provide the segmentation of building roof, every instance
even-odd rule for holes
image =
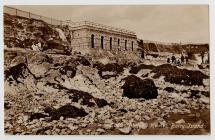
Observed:
[[[70,22],[70,24],[69,24],[71,28],[81,28],[86,27],[86,26],[95,28],[104,30],[108,31],[112,31],[120,33],[122,33],[131,35],[135,35],[136,37],[136,33],[135,32],[124,29],[123,29],[116,27],[102,24],[89,21],[83,21],[79,22]]]

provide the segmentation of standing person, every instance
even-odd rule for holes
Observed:
[[[170,58],[167,58],[167,63],[170,63]]]
[[[184,57],[182,53],[181,58],[181,63],[184,63]]]
[[[202,65],[204,62],[204,54],[205,54],[203,50],[200,54],[202,61]]]
[[[180,59],[178,59],[177,61],[176,59],[176,63],[179,67],[180,65]]]
[[[171,59],[172,59],[172,63],[174,63],[176,59],[174,55],[173,55]]]
[[[185,56],[186,64],[188,63],[188,56]]]

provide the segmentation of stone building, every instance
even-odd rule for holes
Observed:
[[[70,25],[71,39],[71,45],[74,50],[78,50],[82,52],[82,51],[91,50],[109,51],[114,52],[135,53],[137,50],[137,45],[138,47],[137,41],[137,37],[135,33],[135,32],[130,31],[123,29],[118,28],[100,24],[95,23],[87,21],[83,21],[85,22],[74,23]]]

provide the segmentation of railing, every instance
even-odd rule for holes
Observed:
[[[14,8],[6,6],[4,6],[4,13],[10,14],[11,15],[23,17],[31,19],[43,20],[45,22],[52,25],[67,25],[70,23],[61,20],[53,19],[55,18],[46,17],[39,15],[24,11]]]
[[[70,25],[72,27],[82,26],[85,25],[94,27],[99,28],[101,28],[107,30],[111,30],[124,33],[129,34],[135,35],[135,32],[119,28],[111,26],[101,24],[89,21],[82,21],[80,22],[71,22]]]
[[[89,21],[73,22],[69,21],[65,21],[54,19],[55,18],[46,17],[39,15],[24,11],[14,8],[6,6],[4,6],[4,13],[10,14],[11,15],[23,17],[31,19],[43,20],[45,22],[52,25],[70,25],[72,27],[82,26],[85,25],[94,27],[99,28],[105,29],[106,30],[115,31],[128,34],[135,35],[135,32],[119,28],[111,26],[101,24]]]

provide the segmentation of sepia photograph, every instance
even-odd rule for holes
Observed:
[[[4,135],[210,135],[211,131],[210,104],[210,60],[209,5],[200,4],[198,5],[3,5],[3,11],[4,73]]]

